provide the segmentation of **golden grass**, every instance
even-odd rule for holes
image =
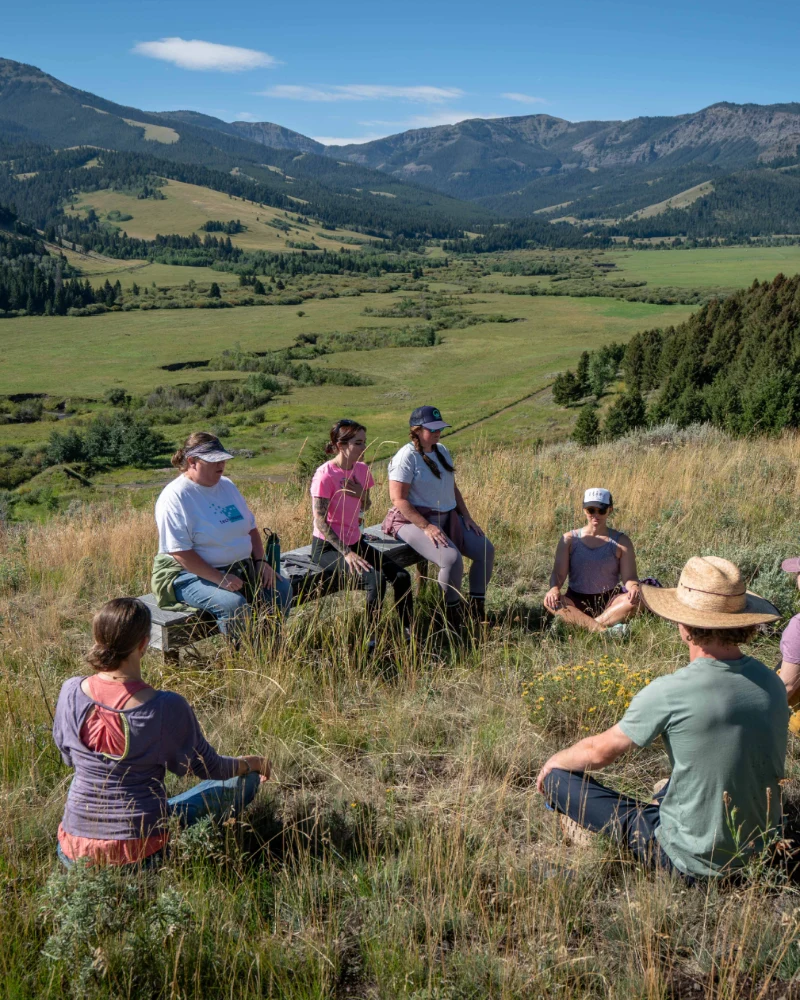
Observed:
[[[233,243],[246,249],[291,252],[286,242],[314,242],[320,249],[339,250],[342,246],[336,235],[364,240],[363,234],[343,229],[320,236],[320,226],[313,224],[306,226],[286,217],[285,211],[235,197],[205,187],[168,179],[160,190],[165,200],[142,199],[111,189],[86,192],[78,195],[74,206],[83,214],[93,207],[102,218],[115,209],[133,218],[116,224],[131,237],[152,240],[157,234],[206,235],[200,228],[208,220],[227,221],[238,219],[248,228],[245,232],[230,236]],[[269,224],[276,221],[290,224],[290,232],[285,232]],[[225,234],[213,234],[225,238]]]
[[[434,643],[403,652],[388,633],[380,639],[400,673],[385,677],[363,653],[359,595],[317,602],[294,613],[283,647],[219,658],[217,665],[165,667],[153,656],[145,659],[146,676],[189,697],[213,743],[224,752],[268,752],[275,762],[275,777],[246,820],[217,836],[205,827],[180,840],[177,856],[160,875],[138,880],[109,873],[59,875],[52,844],[69,777],[49,741],[49,713],[62,680],[80,670],[92,611],[111,596],[144,591],[156,537],[151,512],[126,505],[85,507],[44,525],[11,526],[0,536],[1,694],[6,709],[0,719],[0,864],[6,881],[0,919],[0,975],[9,996],[380,998],[624,998],[789,996],[800,961],[797,891],[764,871],[743,886],[690,889],[642,870],[602,838],[586,848],[568,848],[531,784],[538,767],[555,748],[612,719],[638,682],[686,662],[672,627],[651,618],[637,618],[628,641],[617,646],[602,636],[557,636],[539,629],[540,605],[558,532],[578,523],[583,488],[604,484],[617,499],[616,524],[632,533],[641,567],[671,585],[687,555],[706,551],[738,559],[755,588],[791,609],[793,581],[777,570],[780,556],[796,552],[795,510],[800,492],[798,438],[733,442],[716,432],[661,430],[593,450],[560,445],[535,452],[484,447],[455,451],[459,482],[475,517],[487,526],[498,550],[498,570],[489,598],[497,620],[473,652],[453,656]],[[310,519],[305,483],[248,484],[257,520],[279,530],[285,550],[309,539]],[[642,795],[669,769],[663,751],[653,747],[617,763],[608,779]],[[376,469],[375,519],[388,503],[383,469]],[[754,650],[768,663],[776,658],[777,638],[761,637]],[[791,745],[788,795],[796,797],[797,757]],[[569,689],[568,702],[558,706],[555,688]]]

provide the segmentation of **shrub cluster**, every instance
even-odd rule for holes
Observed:
[[[52,433],[44,453],[44,465],[78,462],[84,462],[97,467],[118,467],[129,465],[136,467],[145,467],[164,454],[167,447],[167,441],[145,421],[126,411],[117,411],[112,416],[100,415],[93,418],[83,431],[73,428],[63,433],[56,431]]]

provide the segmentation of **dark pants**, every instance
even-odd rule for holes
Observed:
[[[361,538],[351,549],[368,562],[373,568],[369,572],[353,573],[349,571],[343,555],[329,543],[315,536],[312,541],[311,559],[330,573],[330,579],[340,587],[353,587],[366,590],[368,612],[376,619],[379,614],[382,601],[385,596],[387,581],[392,584],[396,607],[404,626],[411,626],[412,602],[411,579],[409,573],[390,558],[385,557]]]
[[[682,875],[674,866],[654,835],[660,823],[660,805],[668,786],[654,796],[655,802],[643,803],[608,788],[583,773],[554,769],[544,780],[545,798],[550,807],[565,815],[589,831],[601,832],[629,849],[639,861],[647,865]],[[689,883],[696,881],[687,876],[681,876]]]

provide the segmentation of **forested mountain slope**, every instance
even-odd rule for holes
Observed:
[[[800,274],[789,279],[779,274],[772,282],[758,283],[723,300],[714,300],[677,328],[639,333],[628,343],[623,364],[628,385],[643,391],[659,389],[651,407],[654,421],[672,420],[682,425],[708,420],[734,433],[762,432],[800,426]]]
[[[363,144],[331,148],[331,154],[400,176],[415,177],[438,189],[457,196],[477,198],[517,190],[523,182],[554,171],[640,169],[658,161],[661,167],[673,169],[691,164],[734,169],[760,161],[767,162],[787,156],[795,157],[800,139],[800,104],[764,106],[721,103],[691,114],[669,117],[642,117],[623,122],[571,122],[543,114],[486,120],[474,119],[454,124],[410,131]]]
[[[164,164],[162,168],[149,164],[144,169],[196,183],[188,174],[216,172],[219,185],[225,176],[237,182],[237,193],[277,207],[305,205],[304,211],[334,225],[345,225],[379,235],[417,235],[452,236],[490,218],[484,210],[432,191],[425,191],[361,166],[290,148],[294,133],[269,124],[253,131],[248,122],[231,126],[205,117],[191,112],[177,112],[174,117],[122,106],[69,86],[31,66],[0,59],[0,144],[18,148],[31,162],[31,151],[86,146],[132,154]],[[6,177],[0,197],[16,206],[23,218],[28,216],[21,202],[30,199]],[[0,172],[7,171],[21,185],[31,180],[18,175],[36,173],[40,166],[12,164],[6,152]],[[266,147],[262,140],[271,137],[285,148]],[[258,142],[243,136],[242,129],[260,137]],[[252,195],[243,193],[252,184]]]

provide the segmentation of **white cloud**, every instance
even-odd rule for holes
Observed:
[[[250,112],[245,111],[241,111],[236,113],[235,118],[236,121],[255,122],[259,120],[258,116]]]
[[[279,85],[262,92],[260,96],[314,102],[358,101],[392,99],[426,103],[441,103],[463,96],[463,91],[457,88],[443,88],[428,86],[412,86],[362,85],[355,84],[330,86]]]
[[[517,92],[507,92],[500,95],[505,99],[525,104],[542,104],[546,103],[545,99],[539,97]]]
[[[193,70],[214,70],[226,72],[235,72],[262,67],[273,67],[279,63],[272,56],[259,51],[198,40],[185,40],[179,37],[170,37],[154,41],[137,43],[132,50],[134,53],[172,63],[184,69]]]

